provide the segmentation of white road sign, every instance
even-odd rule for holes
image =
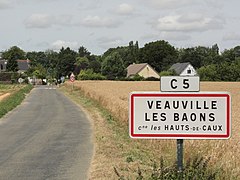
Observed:
[[[160,82],[160,88],[162,92],[198,92],[199,90],[199,85],[200,83],[199,76],[162,76]]]
[[[150,92],[135,92],[130,94],[130,102],[129,131],[131,138],[152,138],[175,139],[226,139],[230,137],[231,125],[231,99],[229,93],[215,92],[183,93],[172,93]]]
[[[75,81],[75,76],[72,72],[70,76],[70,81],[73,82]]]

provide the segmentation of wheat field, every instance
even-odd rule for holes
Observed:
[[[211,158],[211,163],[226,170],[230,177],[235,177],[240,176],[240,160],[239,156],[240,152],[240,113],[239,109],[240,105],[240,82],[200,82],[200,91],[221,91],[230,92],[231,96],[232,108],[232,123],[231,138],[227,140],[184,140],[184,156],[186,157],[190,156],[194,154],[200,154]],[[160,91],[160,82],[149,82],[145,81],[139,82],[110,81],[109,81],[74,81],[74,88],[78,88],[88,96],[98,101],[103,106],[109,110],[114,116],[124,123],[128,124],[129,104],[129,93],[135,91]],[[153,150],[155,149],[162,150],[166,149],[165,147],[175,150],[175,142],[172,140],[149,140],[148,142],[152,145]],[[68,83],[70,86],[71,84],[69,81]]]

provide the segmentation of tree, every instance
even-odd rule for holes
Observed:
[[[199,75],[201,80],[204,81],[218,81],[222,78],[220,78],[220,74],[217,71],[218,67],[215,65],[214,64],[210,65],[204,66],[198,69],[197,71]]]
[[[107,77],[107,79],[116,79],[127,76],[126,75],[126,69],[125,69],[123,61],[119,53],[118,52],[114,52],[108,56],[103,60],[102,67],[101,71],[103,72],[101,73]]]
[[[111,48],[106,51],[103,55],[103,59],[110,55],[111,53],[115,52],[119,53],[119,54],[123,60],[124,64],[124,67],[127,68],[130,64],[134,63],[138,63],[139,61],[139,52],[138,41],[136,41],[135,45],[133,41],[130,41],[128,46],[124,46],[115,48]]]
[[[45,51],[45,53],[47,61],[47,65],[46,70],[47,68],[47,74],[48,78],[53,79],[55,77],[57,77],[57,66],[59,63],[59,56],[58,52],[52,51],[54,50],[49,50]]]
[[[25,52],[23,50],[16,46],[11,47],[8,51],[7,49],[4,53],[3,51],[2,57],[7,60],[8,60],[7,65],[7,71],[11,71],[15,72],[18,71],[18,67],[17,60],[20,59],[25,59]]]
[[[13,59],[9,59],[7,63],[6,70],[7,68],[7,71],[17,72],[18,70],[18,65],[17,61]]]
[[[179,54],[178,61],[181,62],[190,62],[195,68],[199,68],[203,66],[206,66],[217,63],[221,63],[222,61],[222,59],[219,54],[219,49],[217,45],[218,44],[216,44],[211,47],[212,48],[200,46],[190,48],[182,49],[179,50]]]
[[[140,50],[140,61],[143,63],[147,63],[151,65],[156,71],[160,72],[164,70],[168,70],[172,64],[176,63],[177,61],[177,52],[173,46],[172,46],[167,42],[163,40],[159,41],[153,42],[147,44],[142,48]]]
[[[101,71],[101,57],[99,56],[94,55],[90,55],[89,58],[89,69],[91,69],[96,73],[100,73]]]
[[[42,79],[46,78],[47,75],[47,71],[43,66],[39,64],[40,65],[38,65],[34,68],[33,75],[35,75],[38,79]]]
[[[39,52],[33,51],[31,52],[27,52],[26,56],[31,62],[31,66],[38,66],[36,65],[40,64],[45,67],[48,67],[48,62],[47,57],[45,53],[41,51]]]
[[[87,50],[88,49],[82,46],[78,49],[78,53],[79,57],[85,57],[86,55],[86,57],[90,56],[91,53]]]
[[[70,73],[74,71],[75,65],[77,54],[76,52],[72,50],[68,47],[65,49],[62,47],[59,53],[58,58],[59,60],[57,66],[56,64],[57,78],[61,78],[59,77],[64,76],[71,74]]]
[[[83,57],[77,57],[76,60],[76,64],[78,67],[80,71],[79,72],[82,70],[84,70],[88,68],[89,66],[89,59],[85,56]]]

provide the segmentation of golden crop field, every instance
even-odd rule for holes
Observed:
[[[232,108],[232,134],[230,139],[226,140],[184,140],[184,156],[187,157],[193,154],[200,154],[211,158],[211,163],[223,168],[233,177],[240,176],[240,160],[239,156],[240,152],[240,109],[239,111],[240,103],[240,82],[200,82],[200,91],[223,91],[230,92],[231,96]],[[149,82],[145,81],[139,82],[111,81],[75,81],[74,88],[78,88],[82,90],[86,95],[100,102],[102,106],[106,108],[116,117],[124,123],[128,124],[129,97],[129,93],[135,91],[160,91],[160,82]],[[153,148],[164,149],[165,146],[167,146],[175,151],[175,142],[172,140],[150,140],[149,142],[152,144]]]

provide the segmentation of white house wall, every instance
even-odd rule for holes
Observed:
[[[189,64],[183,71],[180,75],[183,76],[193,76],[197,75],[197,73],[193,66]],[[191,72],[189,75],[188,70],[191,70]]]
[[[142,69],[138,74],[143,77],[146,78],[152,77],[159,78],[161,77],[150,67],[149,66],[148,64],[147,66]]]

